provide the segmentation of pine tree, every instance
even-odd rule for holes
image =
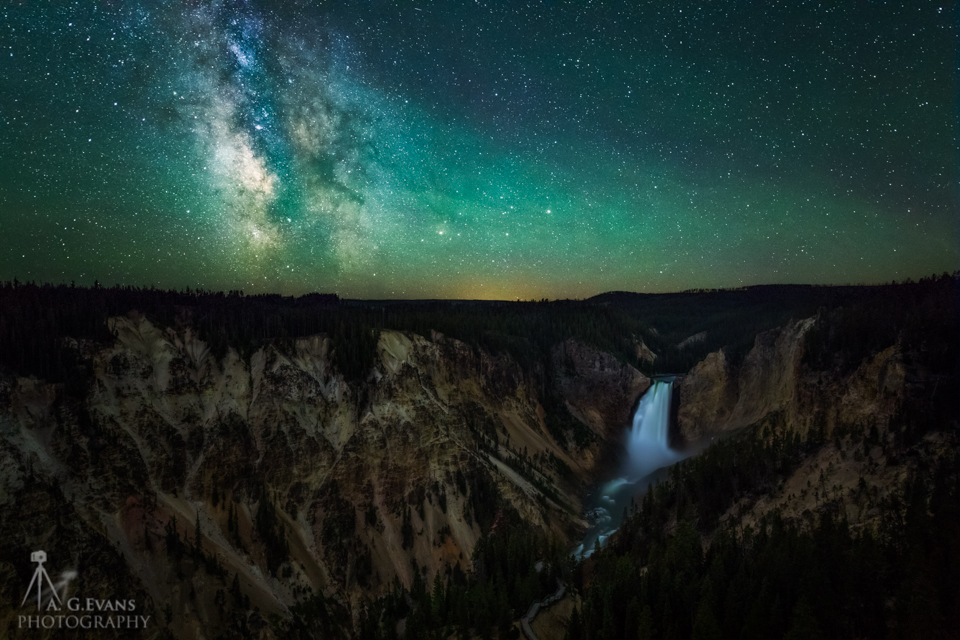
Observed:
[[[651,607],[648,605],[644,605],[640,613],[636,636],[638,640],[653,640],[654,636],[654,628],[653,613]]]
[[[433,620],[436,626],[443,626],[446,622],[445,599],[444,586],[440,576],[440,571],[436,571],[434,579],[431,599],[433,610]]]
[[[199,509],[197,509],[195,525],[195,535],[193,549],[194,558],[201,558],[203,554],[202,550],[201,537],[200,512]]]
[[[413,548],[413,528],[411,522],[411,514],[409,506],[405,506],[403,509],[403,513],[401,529],[401,545],[403,549]]]
[[[584,634],[583,623],[579,607],[575,607],[571,616],[567,630],[565,640],[584,640]]]
[[[242,604],[243,598],[238,577],[238,573],[235,573],[233,580],[230,587],[230,593],[237,605]]]
[[[810,606],[808,600],[802,595],[794,609],[791,621],[791,626],[784,637],[784,640],[822,640],[824,636]],[[932,635],[927,637],[936,637]]]

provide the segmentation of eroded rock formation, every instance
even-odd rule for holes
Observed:
[[[838,367],[822,371],[804,363],[805,336],[817,320],[809,318],[757,335],[752,348],[739,365],[732,366],[723,350],[711,353],[677,382],[677,391],[679,396],[678,427],[681,436],[688,443],[753,424],[775,412],[781,412],[786,429],[805,434],[811,429],[824,429],[828,435],[839,425],[876,424],[883,428],[908,394],[911,379],[920,384],[925,376],[921,369],[908,370],[899,345],[894,344],[856,364],[849,373]]]
[[[617,439],[648,379],[610,356],[570,340],[555,348],[552,362],[527,371],[507,356],[494,356],[456,340],[385,331],[380,336],[376,360],[365,381],[348,381],[332,366],[332,343],[325,335],[302,337],[283,350],[270,346],[246,354],[230,348],[220,361],[191,330],[160,330],[142,317],[112,318],[113,344],[71,343],[70,348],[88,363],[88,375],[79,391],[33,379],[8,377],[0,380],[0,537],[6,550],[0,556],[0,629],[14,624],[31,550],[43,548],[60,561],[71,557],[78,574],[73,593],[124,593],[177,636],[212,637],[226,628],[276,635],[296,603],[318,593],[355,613],[359,598],[384,592],[395,578],[409,586],[415,567],[426,567],[429,576],[447,566],[468,568],[473,545],[492,519],[497,502],[515,508],[529,524],[564,538],[579,527],[580,496],[603,442]],[[542,394],[551,389],[599,437],[595,444],[580,451],[556,440],[545,426]]]

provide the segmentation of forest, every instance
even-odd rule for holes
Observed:
[[[815,439],[785,441],[772,432],[754,430],[679,466],[668,480],[650,491],[622,528],[616,543],[593,554],[588,581],[579,566],[573,578],[584,599],[569,626],[569,640],[779,638],[791,640],[825,638],[955,638],[960,627],[960,472],[955,452],[932,466],[923,463],[883,504],[880,528],[853,529],[844,517],[843,502],[857,495],[833,496],[823,487],[823,507],[800,522],[785,521],[776,510],[766,515],[755,525],[741,526],[736,517],[717,524],[717,515],[743,493],[774,489],[780,477],[805,453],[821,444]],[[921,434],[904,422],[896,426],[894,435],[908,440]],[[881,435],[847,435],[851,447],[862,446],[868,437],[885,442]],[[708,532],[710,543],[704,550],[703,531]],[[733,452],[747,452],[734,463]]]

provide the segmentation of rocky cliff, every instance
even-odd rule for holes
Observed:
[[[624,425],[629,424],[636,401],[651,385],[650,379],[631,367],[625,367],[610,354],[603,353],[572,340],[567,340],[553,350],[552,359],[560,391],[570,412],[605,440],[616,440],[621,437]]]
[[[923,387],[928,376],[920,365],[909,368],[899,344],[892,344],[879,352],[846,366],[820,370],[804,362],[805,336],[817,322],[817,318],[809,318],[757,335],[753,346],[739,365],[732,365],[723,350],[711,353],[677,381],[679,404],[677,428],[683,440],[690,443],[753,424],[774,413],[781,413],[786,429],[805,434],[811,429],[823,429],[828,436],[839,426],[876,424],[882,429],[910,392],[910,387]]]
[[[554,348],[551,361],[525,370],[507,356],[495,356],[456,340],[387,331],[380,333],[376,361],[364,381],[349,381],[333,366],[331,339],[321,335],[299,338],[283,349],[271,346],[243,354],[230,347],[221,360],[189,329],[160,329],[140,316],[111,319],[112,344],[70,341],[69,347],[89,371],[81,383],[67,386],[8,376],[0,380],[0,541],[0,628],[17,638],[21,600],[32,570],[30,551],[46,549],[52,569],[76,571],[70,595],[131,598],[151,620],[148,637],[284,636],[306,602],[348,630],[362,598],[385,592],[395,580],[409,586],[417,569],[427,576],[457,564],[468,570],[473,545],[502,508],[513,508],[529,523],[563,540],[579,529],[580,496],[605,448],[616,441],[648,379],[608,355],[571,340]],[[554,395],[594,434],[594,443],[580,449],[547,428],[544,397]]]

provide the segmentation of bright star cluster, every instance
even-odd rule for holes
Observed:
[[[350,2],[206,0],[161,3],[141,1],[60,3],[15,2],[0,9],[0,279],[295,293],[322,291],[358,298],[574,298],[610,290],[661,291],[771,283],[873,283],[956,270],[960,264],[957,179],[957,14],[953,3],[515,2]]]

